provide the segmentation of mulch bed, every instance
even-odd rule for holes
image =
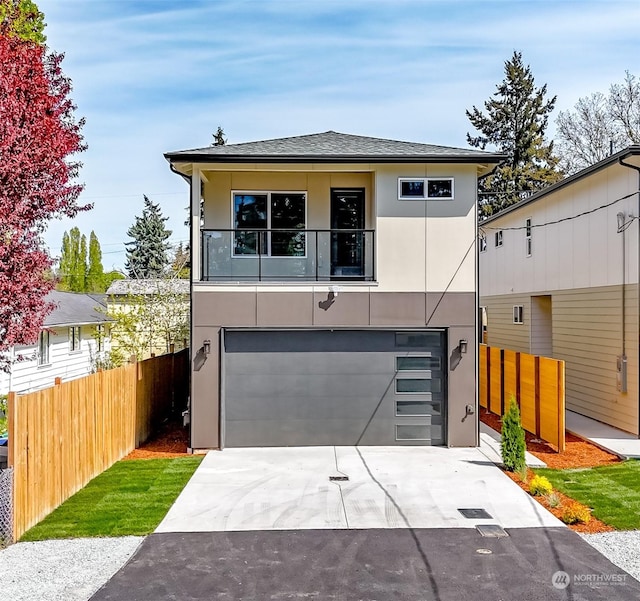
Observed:
[[[620,458],[574,435],[567,433],[565,437],[566,443],[564,452],[560,453],[551,445],[526,432],[527,451],[546,463],[549,468],[556,469],[587,468],[619,462]],[[578,533],[595,533],[613,531],[614,529],[592,516],[588,524],[573,524],[567,526]],[[560,505],[552,508],[545,497],[539,496],[534,497],[538,502],[559,519],[562,517],[562,505],[572,502],[577,502],[558,491],[555,491],[560,500]],[[501,431],[501,418],[481,407],[480,420],[487,425],[499,432]],[[522,481],[518,474],[505,471],[506,475],[527,492],[529,492],[528,484]],[[528,481],[534,476],[534,472],[528,469]]]
[[[139,448],[133,451],[123,459],[125,460],[134,459],[155,459],[180,457],[188,455],[187,449],[189,442],[188,428],[179,423],[173,422],[168,422],[163,425],[159,432]]]

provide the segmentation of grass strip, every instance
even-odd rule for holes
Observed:
[[[625,462],[590,468],[556,470],[552,469],[536,469],[534,473],[546,476],[555,488],[570,497],[591,508],[593,516],[619,530],[640,529],[640,461],[630,460]]]
[[[95,478],[22,536],[21,541],[33,541],[60,538],[98,537],[134,535],[147,535],[155,530],[202,460],[204,456],[191,456],[171,459],[135,460],[120,461]]]

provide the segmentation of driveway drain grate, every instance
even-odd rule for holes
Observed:
[[[349,477],[347,476],[329,476],[329,480],[335,482],[349,481]]]
[[[487,524],[485,525],[477,525],[476,528],[480,534],[484,537],[496,537],[494,538],[508,537],[508,534],[501,526],[493,524]]]
[[[465,517],[469,519],[493,519],[491,515],[484,509],[480,508],[466,508],[457,510]]]

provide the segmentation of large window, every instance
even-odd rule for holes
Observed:
[[[236,192],[233,196],[233,226],[236,231],[234,235],[234,255],[264,255],[276,257],[299,257],[306,255],[306,243],[304,231],[306,224],[306,194],[299,192],[289,193],[281,192],[248,193]]]
[[[48,365],[50,362],[50,346],[49,331],[41,331],[39,335],[38,346],[38,365]]]

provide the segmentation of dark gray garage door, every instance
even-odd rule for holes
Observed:
[[[224,334],[222,432],[223,445],[229,447],[259,446],[340,445],[445,445],[446,379],[447,366],[444,331],[356,331],[352,330],[254,331],[227,330]]]

